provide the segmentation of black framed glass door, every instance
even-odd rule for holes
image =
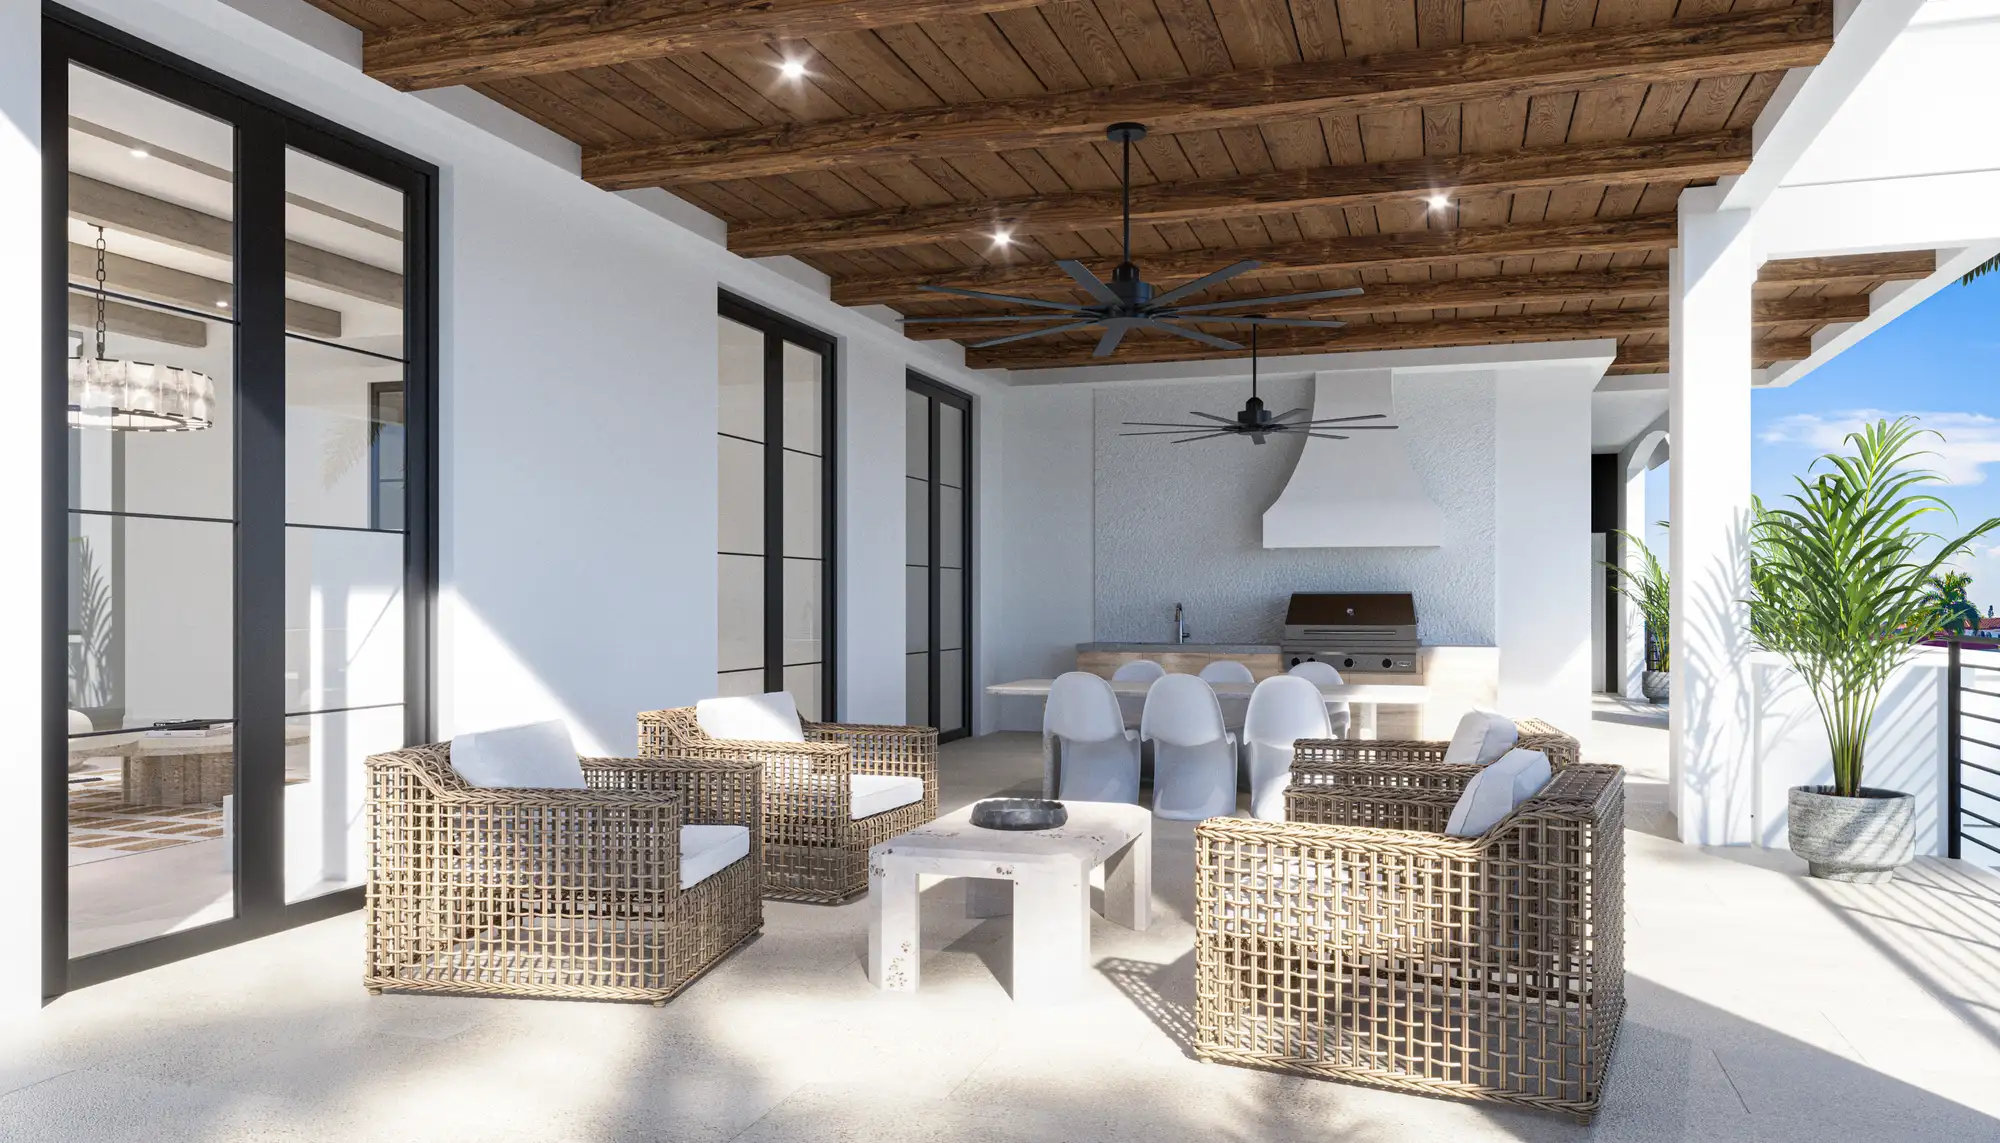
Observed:
[[[972,704],[972,580],[971,471],[972,405],[968,396],[911,372],[906,390],[906,662],[907,680],[906,717],[912,724],[936,726],[941,742],[970,735]]]
[[[718,696],[788,691],[807,722],[837,719],[835,342],[823,335],[726,293],[720,298],[718,404]]]
[[[434,171],[77,17],[56,13],[45,22],[44,72],[49,356],[44,381],[47,609],[61,642],[51,649],[44,888],[45,992],[55,993],[359,906],[366,869],[365,756],[429,737],[429,620],[434,583]]]

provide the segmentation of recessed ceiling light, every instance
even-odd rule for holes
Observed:
[[[1451,204],[1449,196],[1441,192],[1437,192],[1428,196],[1427,202],[1432,210],[1443,210]]]
[[[806,66],[802,60],[794,58],[786,58],[780,66],[781,75],[787,80],[799,80],[806,76]]]
[[[129,149],[128,153],[133,159],[143,160],[150,157],[149,153],[144,147],[134,147]]]
[[[1013,242],[1011,230],[1006,228],[996,228],[992,235],[993,246],[1000,247],[1010,246]]]
[[[226,300],[218,300],[215,304],[218,309],[226,309],[230,308],[230,303]]]

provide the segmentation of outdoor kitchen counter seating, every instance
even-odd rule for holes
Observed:
[[[1292,788],[1286,823],[1215,817],[1196,828],[1196,1052],[1207,1060],[1371,1084],[1414,1093],[1507,1102],[1591,1117],[1598,1106],[1623,1008],[1623,771],[1614,765],[1569,765],[1479,837],[1444,833],[1460,792],[1454,789]]]
[[[372,991],[666,1002],[762,928],[759,766],[732,759],[579,759],[582,788],[499,788],[473,785],[452,767],[452,745],[433,743],[369,757],[371,857],[365,917],[365,985]]]
[[[1292,789],[1332,786],[1449,791],[1454,798],[1467,780],[1493,758],[1463,762],[1446,759],[1452,752],[1452,741],[1334,740],[1300,740],[1295,743],[1291,775]],[[1580,762],[1579,740],[1539,719],[1512,720],[1517,737],[1507,745],[1544,753],[1557,773]]]
[[[830,904],[842,903],[867,891],[868,854],[871,847],[937,818],[937,730],[929,727],[798,722],[794,708],[789,725],[780,716],[772,733],[790,733],[794,724],[802,740],[715,738],[703,729],[695,706],[639,714],[640,753],[644,756],[753,760],[763,765],[763,889],[766,898]],[[706,703],[757,703],[779,695],[738,700],[710,700]]]

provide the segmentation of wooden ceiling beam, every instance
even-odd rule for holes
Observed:
[[[1143,255],[1136,258],[1148,281],[1164,286],[1204,275],[1239,259],[1258,259],[1260,266],[1234,280],[1242,283],[1272,276],[1507,258],[1670,249],[1678,237],[1675,215],[1668,213],[1558,224],[1538,224],[1469,229],[1442,229],[1363,235],[1258,248],[1196,249]],[[942,296],[922,289],[933,284],[1007,293],[1071,297],[1076,284],[1054,264],[1037,262],[1012,266],[992,265],[956,271],[835,279],[832,289],[833,301],[846,305],[938,302]],[[1083,260],[1108,279],[1113,259],[1093,258]]]
[[[1131,209],[1135,223],[1155,224],[1243,217],[1311,208],[1356,207],[1415,200],[1439,192],[1457,197],[1581,186],[1675,183],[1715,179],[1746,170],[1752,152],[1748,133],[1724,133],[1560,145],[1511,152],[1428,157],[1348,166],[1282,171],[1200,182],[1156,183],[1133,187]],[[745,256],[802,255],[960,240],[973,242],[1002,229],[1014,239],[1119,226],[1122,194],[1114,189],[884,211],[730,228],[729,249]]]
[[[1620,346],[1611,373],[1659,372],[1668,369],[1669,346],[1663,342],[1637,346]],[[1752,345],[1753,366],[1766,367],[1773,362],[1802,360],[1810,356],[1813,350],[1810,336],[1797,336],[1757,340]]]
[[[607,0],[568,0],[510,11],[429,22],[364,34],[363,66],[368,75],[406,91],[605,66],[695,52],[751,48],[774,41],[866,31],[875,28],[1033,7],[1047,0]]]
[[[1290,355],[1404,348],[1436,348],[1487,344],[1575,340],[1667,333],[1669,316],[1666,307],[1656,307],[1425,322],[1394,322],[1351,326],[1342,330],[1272,329],[1259,335],[1261,355]],[[967,350],[967,364],[975,368],[1046,368],[1063,365],[1128,364],[1248,356],[1249,349],[1217,350],[1169,336],[1135,333],[1128,336],[1111,358],[1094,358],[1091,340],[1019,343],[987,350]],[[1800,322],[1851,320],[1846,298],[1773,299],[1788,304],[1753,310],[1753,323],[1761,328]],[[1823,303],[1816,311],[1803,303]],[[1232,336],[1223,328],[1210,331]]]
[[[1365,294],[1245,311],[1292,317],[1322,317],[1335,318],[1466,307],[1651,298],[1668,293],[1667,269],[1650,267],[1597,272],[1469,277],[1422,282],[1391,282],[1367,285]],[[977,325],[929,321],[914,316],[903,324],[905,334],[917,339],[960,338],[971,340],[1026,330],[1032,324],[982,323]]]
[[[162,344],[198,349],[207,346],[207,326],[202,321],[156,309],[114,301],[105,301],[103,319],[107,333],[131,336]],[[79,331],[84,341],[83,356],[92,356],[95,351],[91,343],[98,315],[95,296],[73,292],[68,296],[68,322],[74,336]]]
[[[1135,119],[1162,133],[1267,125],[1279,120],[1374,112],[1544,94],[1605,85],[1631,86],[1768,72],[1817,64],[1832,44],[1832,9],[1827,0],[1647,27],[1616,27],[1349,58],[879,113],[811,123],[783,123],[709,137],[644,140],[586,147],[582,174],[593,183],[612,189],[801,173],[836,163],[935,158],[1101,140],[1109,122]]]
[[[117,254],[106,253],[106,290],[200,311],[227,311],[232,301],[235,287],[230,283]],[[288,331],[333,341],[341,337],[342,315],[337,311],[288,298],[285,302],[285,324]],[[95,287],[95,249],[72,242],[69,247],[68,268],[70,282]]]
[[[1913,280],[1927,277],[1936,271],[1935,251],[1921,251],[1783,260],[1767,262],[1761,267],[1757,281],[1758,286],[1802,286],[1861,283],[1891,280]]]

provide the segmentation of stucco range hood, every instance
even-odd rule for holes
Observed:
[[[1442,514],[1423,489],[1409,460],[1405,429],[1356,433],[1343,441],[1306,439],[1290,481],[1263,517],[1263,547],[1270,548],[1434,547],[1442,543]],[[1381,413],[1395,420],[1390,370],[1372,370],[1316,374],[1313,419]]]

